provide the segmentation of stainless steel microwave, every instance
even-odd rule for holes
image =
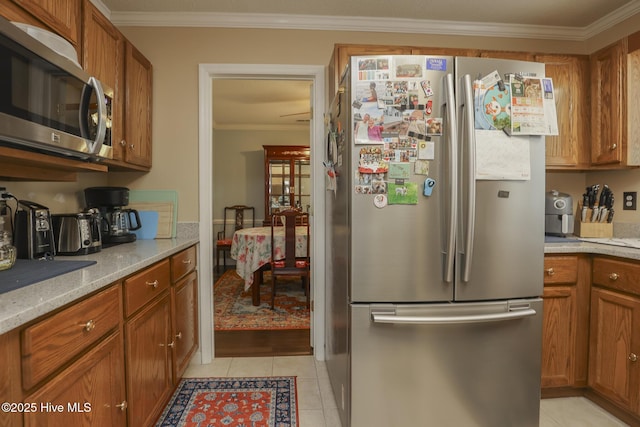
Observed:
[[[58,154],[93,161],[112,158],[111,113],[114,91],[85,72],[78,64],[58,53],[4,18],[0,17],[0,144],[21,147],[32,150]]]

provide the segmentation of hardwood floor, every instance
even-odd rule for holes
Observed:
[[[214,332],[215,357],[239,357],[313,355],[313,349],[310,345],[310,329],[303,330],[266,330],[244,331],[218,331]],[[214,273],[214,280],[216,280],[222,275],[223,271],[219,271],[215,268]],[[227,266],[227,269],[233,269],[235,266]]]

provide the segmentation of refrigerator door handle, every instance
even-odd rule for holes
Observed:
[[[532,308],[520,309],[513,311],[485,314],[446,316],[413,316],[397,315],[388,311],[378,312],[372,312],[371,316],[373,323],[402,324],[418,324],[429,325],[452,324],[479,323],[514,320],[537,315],[536,311]]]
[[[463,78],[463,90],[464,102],[461,109],[461,128],[460,137],[465,145],[461,151],[465,152],[468,167],[467,170],[468,175],[466,181],[462,184],[466,186],[465,191],[467,195],[465,216],[466,224],[466,234],[464,234],[464,256],[462,277],[462,281],[469,282],[471,274],[475,229],[476,182],[476,159],[475,154],[476,150],[474,118],[474,94],[471,80],[471,76],[467,74]]]
[[[449,177],[451,189],[449,203],[449,219],[450,223],[448,228],[445,257],[444,280],[447,283],[452,283],[454,278],[455,245],[457,221],[457,210],[458,184],[457,180],[458,174],[457,170],[458,160],[458,142],[456,118],[456,107],[454,91],[454,81],[452,73],[445,76],[444,89],[445,97],[442,107],[444,118],[444,127],[445,135],[449,138],[446,142],[449,147]]]

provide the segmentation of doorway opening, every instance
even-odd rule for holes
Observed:
[[[324,171],[322,167],[323,156],[324,128],[322,117],[324,109],[324,67],[318,66],[223,65],[209,64],[200,66],[200,208],[201,256],[206,259],[201,276],[201,359],[204,364],[216,355],[214,342],[224,339],[223,334],[214,333],[213,322],[208,322],[204,319],[213,319],[213,289],[215,264],[213,255],[214,251],[217,211],[222,211],[225,203],[216,199],[233,185],[234,176],[222,177],[227,184],[223,189],[217,188],[218,173],[223,171],[216,162],[219,154],[216,145],[220,137],[216,125],[221,131],[225,126],[216,114],[214,94],[218,84],[228,93],[231,88],[230,82],[237,81],[247,87],[257,81],[306,82],[310,95],[305,106],[296,106],[291,100],[287,104],[294,110],[282,111],[280,115],[299,120],[310,120],[305,135],[312,152],[311,169],[311,201],[310,206],[312,235],[322,236],[324,232]],[[314,349],[313,353],[318,360],[324,360],[324,240],[312,238],[312,297],[314,309],[311,313],[311,328],[306,340],[306,347]],[[235,193],[253,194],[254,200],[264,200],[262,167],[249,179]],[[245,165],[254,165],[262,151],[246,148],[240,155]],[[258,116],[249,114],[247,118],[255,120],[244,120],[246,133],[251,126],[256,132]],[[242,106],[243,96],[232,97],[224,111],[231,110],[230,102]],[[265,106],[274,95],[266,95],[263,107],[274,109],[273,105]],[[231,128],[241,126],[232,123],[226,125],[225,132],[229,133]],[[257,217],[264,216],[264,210],[261,205]]]

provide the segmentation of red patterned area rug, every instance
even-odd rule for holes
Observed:
[[[244,281],[233,269],[224,273],[214,285],[214,322],[215,330],[265,330],[310,329],[310,311],[306,307],[306,298],[300,279],[286,280],[278,280],[274,310],[270,308],[271,295],[270,272],[264,272],[264,282],[261,287],[261,304],[257,306],[252,306],[252,299],[251,290],[244,291]]]
[[[265,377],[261,378],[186,378],[182,379],[155,427],[199,427],[218,426],[241,427],[294,427],[299,426],[295,377]]]

